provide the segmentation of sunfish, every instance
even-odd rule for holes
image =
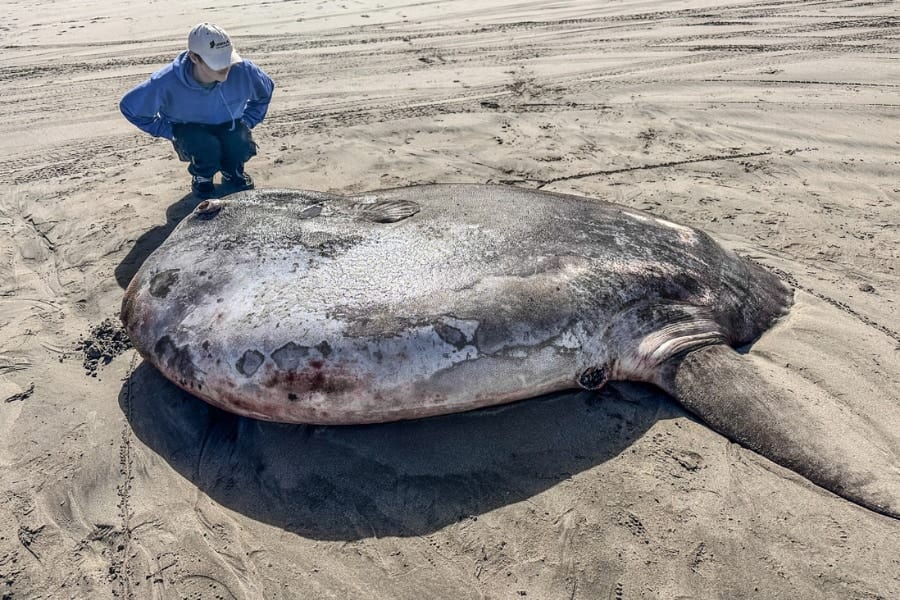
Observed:
[[[181,388],[223,409],[254,418],[284,422],[338,425],[413,419],[505,403],[568,388],[600,389],[607,381],[624,380],[654,383],[717,431],[835,493],[871,509],[900,519],[900,478],[897,434],[852,414],[844,419],[833,397],[810,399],[767,382],[747,357],[734,350],[755,340],[791,308],[792,290],[771,273],[725,249],[701,231],[630,208],[592,199],[505,186],[430,184],[344,196],[309,191],[265,190],[244,192],[201,203],[145,262],[125,292],[120,318],[139,353]]]

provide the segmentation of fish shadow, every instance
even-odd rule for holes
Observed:
[[[636,384],[614,384],[601,393],[581,391],[553,394],[504,406],[432,418],[376,425],[335,427],[277,424],[241,417],[222,411],[177,388],[148,363],[142,363],[125,383],[119,397],[120,406],[137,437],[187,479],[220,504],[249,517],[313,539],[347,541],[376,536],[416,536],[430,534],[446,526],[524,500],[622,453],[660,418],[680,410],[655,388]]]

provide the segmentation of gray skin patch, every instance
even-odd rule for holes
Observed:
[[[298,368],[301,361],[309,356],[310,351],[309,347],[299,345],[293,342],[288,343],[274,351],[271,356],[279,369],[286,370],[294,370]]]
[[[303,210],[298,216],[302,219],[307,219],[317,217],[322,213],[322,205],[315,205],[310,207]]]
[[[259,368],[263,363],[265,359],[264,355],[258,351],[250,349],[246,351],[237,362],[235,366],[239,373],[247,377],[251,377]]]
[[[164,298],[170,293],[171,289],[177,282],[179,278],[178,274],[181,269],[168,269],[157,274],[151,278],[149,289],[151,295],[158,298]]]
[[[363,237],[354,235],[334,235],[323,232],[313,232],[308,234],[300,234],[292,241],[290,245],[300,245],[307,248],[323,257],[331,258],[335,258],[351,249],[361,242]]]

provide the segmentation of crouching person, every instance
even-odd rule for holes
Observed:
[[[265,118],[274,88],[272,79],[254,63],[239,56],[226,32],[214,24],[202,23],[191,29],[188,38],[188,49],[180,54],[168,65],[128,92],[120,101],[120,109],[127,120],[150,135],[171,140],[180,160],[189,163],[187,169],[192,176],[192,192],[200,198],[209,198],[215,194],[214,176],[221,171],[223,185],[228,193],[253,188],[253,181],[244,169],[245,163],[258,152],[251,130]]]

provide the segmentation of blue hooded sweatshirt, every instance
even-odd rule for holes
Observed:
[[[175,58],[172,63],[152,74],[150,78],[129,91],[120,101],[120,109],[127,120],[142,130],[156,137],[172,139],[172,124],[177,123],[195,123],[212,125],[241,120],[252,129],[265,117],[275,85],[270,77],[254,63],[246,59],[233,65],[225,82],[217,82],[210,86],[204,86],[194,79],[192,72],[193,65],[186,50]]]

